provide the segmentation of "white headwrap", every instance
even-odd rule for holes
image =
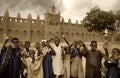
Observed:
[[[44,40],[41,40],[41,44],[43,42],[46,42],[45,38]]]

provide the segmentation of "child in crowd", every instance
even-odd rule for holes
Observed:
[[[120,66],[119,68],[120,62],[120,57],[119,59],[120,54],[120,50],[117,48],[113,48],[112,51],[112,55],[109,59],[105,61],[105,65],[107,69],[106,78],[120,78]]]
[[[43,55],[41,55],[37,57],[35,57],[35,51],[31,49],[30,51],[29,49],[29,56],[26,57],[25,53],[24,55],[24,51],[21,51],[21,55],[22,55],[21,59],[24,64],[26,65],[28,74],[27,77],[28,78],[44,78],[43,75],[43,69],[42,65]]]

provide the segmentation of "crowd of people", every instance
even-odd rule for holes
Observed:
[[[17,38],[15,37],[13,37],[9,36],[11,37],[6,37],[2,47],[1,49],[0,58],[0,78],[120,78],[120,50],[117,48],[113,48],[111,54],[112,52],[112,56],[109,56],[108,47],[105,43],[103,47],[104,48],[104,52],[102,52],[99,50],[97,50],[97,41],[91,41],[90,45],[91,49],[89,51],[88,49],[84,42],[80,40],[74,42],[70,44],[64,36],[61,38],[65,41],[66,45],[61,44],[60,38],[59,37],[55,37],[48,40],[43,40],[34,44],[34,48],[31,48],[31,44],[29,41],[25,41],[25,43],[24,43]],[[85,77],[84,75],[82,63],[82,57],[85,57],[86,59],[86,66]],[[105,61],[102,65],[102,59],[105,59]],[[6,44],[11,43],[8,45]]]

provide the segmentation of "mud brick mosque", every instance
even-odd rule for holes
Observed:
[[[99,42],[102,42],[104,39],[104,35],[96,32],[91,32],[87,31],[84,27],[81,26],[77,20],[76,23],[72,23],[70,18],[68,21],[69,22],[65,22],[64,20],[64,17],[62,17],[60,12],[56,12],[56,7],[53,5],[50,9],[50,10],[45,13],[44,14],[44,19],[40,19],[40,17],[38,14],[36,19],[32,19],[32,15],[30,14],[29,13],[27,18],[21,18],[21,16],[19,12],[16,16],[17,17],[10,17],[9,14],[8,10],[6,10],[3,16],[0,16],[0,43],[2,43],[4,41],[3,34],[7,33],[8,35],[12,34],[12,36],[17,37],[22,41],[23,41],[23,42],[27,40],[33,42],[41,41],[43,39],[47,39],[51,38],[55,36],[61,37],[64,34],[68,40],[69,41],[71,42],[75,40],[81,40],[85,42],[90,42],[91,40],[95,40]]]

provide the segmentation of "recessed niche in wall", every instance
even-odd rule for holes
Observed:
[[[79,33],[75,33],[78,35],[79,35]]]

